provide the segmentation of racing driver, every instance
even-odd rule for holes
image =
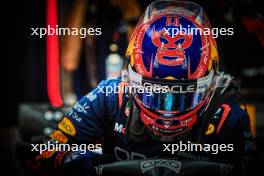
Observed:
[[[132,160],[150,158],[177,158],[181,160],[192,160],[231,163],[237,165],[241,172],[249,172],[250,164],[254,157],[255,149],[248,115],[245,110],[241,109],[236,100],[237,90],[232,77],[220,70],[218,52],[215,39],[208,29],[211,29],[209,21],[203,10],[198,4],[191,2],[168,0],[160,0],[152,3],[148,6],[139,20],[130,40],[127,51],[127,62],[120,78],[102,81],[94,90],[86,95],[76,103],[67,115],[60,122],[57,129],[50,135],[48,142],[53,143],[82,144],[93,144],[101,147],[96,150],[90,150],[84,153],[76,151],[46,151],[41,154],[37,153],[28,164],[32,167],[31,172],[51,174],[60,173],[75,175],[93,174],[95,166],[100,162],[107,162],[106,159],[97,159],[104,155],[111,156],[113,161]],[[170,144],[176,144],[181,143],[190,144],[216,144],[220,145],[224,144],[228,147],[221,147],[221,151],[214,153],[210,151],[179,151],[171,152]],[[186,32],[182,29],[193,29]]]

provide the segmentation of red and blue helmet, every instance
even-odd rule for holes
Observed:
[[[140,87],[143,88],[133,92],[133,98],[140,109],[140,117],[145,126],[157,136],[167,138],[177,136],[185,133],[191,129],[197,120],[198,116],[198,110],[200,113],[207,103],[208,103],[214,89],[213,82],[217,70],[218,58],[216,43],[209,30],[207,29],[211,29],[209,22],[202,8],[195,3],[190,2],[167,0],[154,1],[149,5],[140,19],[131,38],[127,51],[127,56],[130,60],[128,67],[130,86]]]

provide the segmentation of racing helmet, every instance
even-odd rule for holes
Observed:
[[[206,108],[215,89],[215,76],[218,72],[218,54],[215,40],[210,32],[211,27],[207,17],[202,8],[198,4],[191,2],[168,0],[160,0],[152,3],[147,7],[134,30],[129,43],[126,55],[129,59],[128,69],[129,81],[129,85],[135,88],[132,94],[133,100],[141,111],[139,117],[147,129],[153,134],[161,139],[167,139],[184,134],[191,130],[199,117],[198,113],[202,113]]]

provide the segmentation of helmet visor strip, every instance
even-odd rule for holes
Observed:
[[[180,113],[188,111],[196,107],[208,97],[208,93],[211,89],[214,76],[214,70],[212,69],[210,73],[205,77],[193,80],[170,80],[157,78],[153,78],[145,77],[137,73],[132,69],[130,64],[128,68],[129,74],[129,80],[131,89],[131,93],[147,108],[151,110],[155,111],[159,113]]]

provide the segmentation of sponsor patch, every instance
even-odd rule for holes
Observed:
[[[125,115],[128,117],[130,113],[131,109],[131,105],[128,100],[125,110]]]
[[[76,134],[76,130],[74,126],[70,120],[66,117],[64,117],[62,121],[59,123],[58,128],[67,134],[71,136],[74,136]]]
[[[55,140],[58,141],[58,142],[63,144],[68,142],[68,139],[61,131],[57,130],[51,134],[50,137]]]
[[[205,131],[205,135],[209,135],[213,133],[215,130],[215,126],[213,124],[209,124],[206,132]]]
[[[47,150],[45,151],[41,154],[36,157],[36,159],[37,161],[41,159],[47,159],[51,157],[56,151],[57,150],[53,150],[51,151]]]
[[[170,170],[176,172],[174,173],[179,173],[179,172],[181,168],[181,162],[179,161],[173,160],[160,159],[156,160],[150,160],[141,162],[141,169],[142,173],[144,173],[156,167],[164,167],[170,169]]]

